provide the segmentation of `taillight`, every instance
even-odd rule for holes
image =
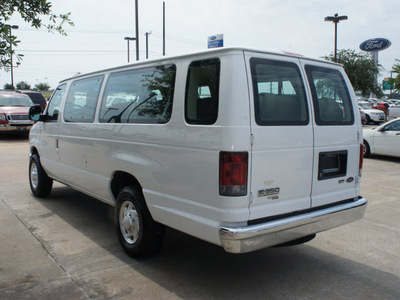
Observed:
[[[363,161],[364,155],[364,145],[362,144],[360,144],[360,150],[359,165],[359,176],[363,175],[362,174]]]
[[[227,196],[242,196],[247,194],[248,163],[248,152],[220,152],[219,167],[219,189],[220,195]]]

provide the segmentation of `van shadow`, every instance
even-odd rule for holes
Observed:
[[[368,157],[363,159],[369,160],[370,159],[377,160],[381,161],[390,162],[400,163],[400,157],[385,156],[383,155],[372,154]]]
[[[80,278],[80,280],[92,285],[90,289],[95,299],[100,295],[105,298],[129,298],[136,284],[137,276],[131,276],[132,272],[137,272],[168,293],[183,299],[302,299],[397,299],[400,294],[400,281],[397,276],[305,245],[271,248],[247,254],[235,255],[226,253],[222,248],[197,239],[172,229],[167,229],[165,242],[161,251],[157,256],[140,260],[133,259],[127,256],[120,247],[115,234],[112,208],[106,204],[66,187],[55,187],[49,199],[37,199],[41,204],[106,251],[120,262],[118,268],[120,275],[103,283],[104,275],[97,277],[91,273],[90,278]],[[70,274],[74,277],[85,276],[80,274]],[[121,281],[125,287],[120,289]],[[133,288],[127,290],[126,285]],[[98,270],[104,273],[108,270]]]

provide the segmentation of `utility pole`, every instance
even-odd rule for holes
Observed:
[[[135,39],[137,38],[131,37],[125,37],[124,40],[127,40],[127,59],[129,64],[130,60],[130,56],[129,41],[137,40]]]
[[[165,0],[163,3],[163,56],[165,56]]]
[[[148,36],[153,32],[149,31],[151,32],[147,32],[145,33],[146,39],[146,59],[148,59]]]
[[[11,69],[11,86],[12,90],[16,89],[14,87],[13,70],[13,58],[12,41],[12,29],[17,29],[20,27],[16,25],[12,25],[4,24],[6,25],[4,26],[9,28],[10,47],[10,51]]]
[[[136,31],[136,60],[139,61],[139,30],[138,13],[138,0],[135,0],[135,5],[136,9],[135,13]]]

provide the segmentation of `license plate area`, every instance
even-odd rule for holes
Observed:
[[[323,180],[340,177],[346,176],[347,170],[347,161],[348,153],[346,149],[342,151],[326,152],[319,152],[318,180]]]

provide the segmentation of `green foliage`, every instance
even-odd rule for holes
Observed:
[[[40,91],[48,91],[50,88],[49,84],[45,83],[39,83],[35,85],[34,89]]]
[[[57,32],[63,35],[67,35],[63,28],[64,24],[74,25],[70,18],[70,13],[62,14],[54,14],[52,11],[52,7],[51,2],[44,0],[0,0],[0,69],[8,70],[11,65],[11,55],[15,55],[13,48],[17,47],[20,42],[15,35],[10,34],[10,26],[6,24],[15,12],[19,14],[24,21],[28,23],[33,27],[38,29],[43,27],[47,28],[49,32]],[[43,22],[42,17],[44,16],[48,18],[48,22]],[[22,60],[22,55],[16,55],[18,61]]]
[[[376,79],[381,70],[381,66],[376,66],[373,60],[369,54],[365,53],[358,53],[354,50],[348,49],[343,49],[338,51],[337,56],[337,62],[343,65],[344,68],[354,89],[361,92],[364,97],[368,97],[372,93],[379,97],[383,96],[383,92]],[[334,61],[334,53],[332,53],[328,56],[322,57],[322,58],[330,61]]]
[[[6,83],[4,86],[4,89],[7,90],[12,90],[13,89],[11,84],[10,83]]]
[[[393,73],[397,73],[397,75],[396,76],[392,78],[388,78],[388,82],[393,83],[394,83],[394,90],[395,88],[396,92],[400,92],[400,61],[399,59],[395,59],[396,63],[393,65],[392,70]]]
[[[20,90],[27,90],[31,89],[31,86],[27,83],[23,81],[20,82],[16,84],[16,88]]]

